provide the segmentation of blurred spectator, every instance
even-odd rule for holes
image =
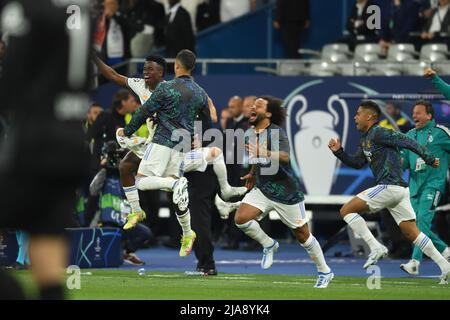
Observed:
[[[125,127],[125,115],[128,113],[132,113],[137,109],[138,105],[135,97],[127,90],[120,90],[113,96],[112,109],[100,113],[95,121],[89,129],[87,135],[88,142],[94,139],[93,156],[93,161],[91,169],[96,173],[98,171],[99,167],[101,152],[104,144],[108,141],[115,140],[116,138],[116,129]]]
[[[233,137],[233,140],[229,141],[225,136],[226,145],[226,150],[224,153],[225,159],[227,166],[228,181],[231,186],[244,186],[244,182],[239,178],[243,176],[243,155],[242,150],[238,150],[238,142],[236,137]],[[229,99],[228,108],[230,115],[226,123],[226,129],[236,130],[242,130],[244,133],[250,126],[248,120],[243,113],[243,99],[238,96],[234,96]],[[239,249],[239,240],[241,239],[242,233],[234,224],[234,212],[229,216],[227,228],[228,242],[223,248],[226,249]],[[242,152],[242,158],[239,157]]]
[[[160,47],[163,45],[164,37],[165,11],[163,5],[153,0],[125,0],[121,10],[123,12],[124,30],[126,34],[125,38],[130,41],[130,53],[132,57],[142,57],[148,55],[148,53],[152,51],[154,47]]]
[[[99,104],[95,102],[89,107],[86,119],[84,127],[85,127],[86,131],[86,133],[96,120],[99,114],[104,111],[103,107]]]
[[[362,43],[377,42],[377,37],[376,30],[367,28],[367,21],[371,15],[367,11],[368,7],[375,4],[372,0],[358,0],[355,4],[352,9],[351,15],[348,17],[346,27],[346,35],[341,39],[336,42],[342,42],[348,44],[351,51],[353,51],[356,45]]]
[[[182,7],[188,12],[191,18],[191,25],[195,27],[196,18],[197,14],[197,10],[198,6],[205,0],[181,0],[180,2]],[[162,3],[166,6],[166,9],[170,9],[170,0],[157,0]],[[216,0],[214,1],[220,2],[220,0]]]
[[[256,9],[256,0],[220,0],[220,20],[224,23],[248,13]]]
[[[180,0],[169,0],[170,9],[167,18],[167,25],[165,35],[166,53],[168,58],[172,58],[176,56],[181,49],[188,49],[195,52],[195,41],[190,16],[187,10],[181,6]]]
[[[253,105],[257,97],[255,96],[248,96],[244,98],[243,105],[243,113],[244,117],[248,120],[250,118],[251,108]]]
[[[94,35],[94,46],[97,51],[100,52],[103,59],[109,65],[114,65],[119,63],[130,57],[129,48],[130,39],[128,37],[129,33],[126,30],[126,22],[123,16],[119,11],[119,5],[118,0],[103,0],[103,13],[97,18],[96,29]]]
[[[85,123],[84,124],[84,129],[87,134],[96,120],[99,114],[105,110],[98,103],[94,103],[89,107]],[[93,154],[94,143],[95,139],[92,139],[88,141],[91,154]]]
[[[301,46],[301,38],[300,40],[301,33],[304,29],[309,28],[310,22],[310,4],[309,0],[277,0],[276,7],[275,19],[273,23],[274,28],[280,29],[286,58],[291,59],[297,59],[301,57],[298,51]]]
[[[429,17],[426,21],[423,30],[421,34],[422,43],[431,42],[440,42],[448,40],[450,32],[450,0],[439,0],[439,4],[437,8],[431,8],[431,11]]]
[[[405,43],[411,41],[410,33],[418,30],[419,26],[419,5],[416,1],[410,0],[392,0],[388,14],[382,16],[382,25],[379,44],[384,54],[387,54],[390,45],[394,43]]]
[[[401,132],[405,133],[411,129],[412,128],[411,124],[408,119],[402,116],[401,111],[401,106],[397,103],[393,102],[389,102],[385,104],[385,109],[387,113],[395,122]],[[381,121],[379,125],[385,128],[392,129],[390,130],[395,130],[394,126],[391,123],[389,119],[385,119]]]
[[[230,112],[227,107],[225,108],[223,108],[221,112],[220,121],[221,129],[224,131],[226,128],[226,126],[229,118],[230,120],[231,116]]]
[[[220,23],[220,0],[205,0],[198,5],[196,15],[196,27],[197,31],[200,31],[217,24]]]

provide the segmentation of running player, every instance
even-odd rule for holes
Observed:
[[[191,251],[196,235],[190,224],[190,213],[188,209],[188,202],[187,179],[183,177],[183,167],[184,153],[191,148],[191,138],[194,133],[194,122],[200,112],[208,112],[208,99],[205,91],[197,84],[193,80],[191,75],[195,65],[196,56],[190,50],[183,50],[177,55],[174,66],[176,79],[166,82],[160,83],[152,95],[134,115],[130,123],[123,129],[118,129],[117,136],[130,136],[151,116],[156,112],[159,123],[152,141],[148,146],[139,167],[136,179],[136,185],[139,190],[168,190],[173,191],[172,199],[177,208],[177,218],[183,230],[182,245],[180,251],[180,256],[187,256]],[[129,219],[135,220],[137,218],[129,215]]]
[[[145,213],[140,207],[138,190],[135,186],[135,174],[147,146],[151,142],[156,128],[155,117],[153,116],[148,119],[147,124],[149,135],[147,139],[133,136],[132,138],[122,137],[116,137],[121,146],[131,150],[121,162],[119,167],[122,185],[127,199],[132,209],[131,215],[124,227],[125,230],[133,228],[137,222],[145,219]],[[167,65],[165,59],[159,56],[152,55],[147,57],[144,65],[143,72],[144,78],[128,78],[119,74],[113,69],[107,65],[96,56],[95,62],[103,76],[121,86],[129,88],[138,96],[142,105],[148,100],[158,84],[163,82]],[[221,188],[221,195],[226,200],[235,196],[244,194],[247,190],[246,188],[231,187],[227,180],[227,173],[224,158],[220,149],[215,147],[210,148],[201,148],[195,149],[186,154],[184,160],[185,172],[196,171],[205,171],[208,164],[213,164],[213,168]],[[208,96],[208,105],[212,122],[217,122],[217,115],[215,107],[211,99]]]
[[[291,229],[299,242],[306,250],[316,265],[319,276],[314,288],[326,288],[334,276],[326,262],[320,245],[313,235],[309,232],[305,210],[304,197],[300,189],[299,182],[294,173],[290,164],[290,149],[288,139],[281,126],[284,120],[284,116],[281,99],[266,96],[257,99],[252,109],[249,121],[254,127],[247,130],[246,135],[246,141],[248,141],[249,161],[252,166],[250,173],[243,177],[246,181],[246,185],[249,189],[253,188],[244,198],[235,216],[235,223],[244,233],[261,244],[264,248],[261,266],[264,270],[270,268],[273,262],[273,257],[279,246],[278,242],[267,235],[256,220],[260,220],[273,209],[278,213],[283,223]],[[269,168],[278,165],[278,169],[274,172],[263,172]]]
[[[370,247],[371,252],[364,266],[366,268],[377,263],[381,259],[386,256],[388,252],[387,248],[377,241],[368,228],[364,220],[359,214],[365,212],[374,212],[387,208],[399,226],[401,231],[407,239],[415,244],[424,253],[437,263],[441,270],[441,284],[446,284],[450,275],[450,264],[433,245],[429,238],[416,227],[416,216],[409,199],[409,188],[402,178],[402,168],[399,148],[404,148],[412,151],[420,156],[426,164],[435,168],[439,167],[439,159],[435,158],[427,149],[405,135],[388,129],[383,128],[377,125],[381,113],[378,105],[372,101],[362,101],[355,116],[356,127],[362,134],[360,145],[356,154],[350,155],[343,150],[339,139],[330,139],[329,147],[335,156],[347,165],[354,168],[359,169],[368,163],[374,175],[377,185],[360,193],[341,208],[340,213],[344,220],[348,224],[355,234],[359,235]]]

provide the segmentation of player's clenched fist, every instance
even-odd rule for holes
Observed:
[[[339,139],[338,138],[334,139],[332,139],[334,138],[330,139],[328,146],[329,147],[331,151],[335,152],[339,150],[341,147],[341,143]]]
[[[424,76],[427,78],[431,78],[435,76],[436,76],[436,71],[434,71],[434,70],[430,68],[426,68],[424,72]]]

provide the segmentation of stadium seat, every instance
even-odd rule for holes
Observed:
[[[381,54],[381,49],[379,45],[377,44],[369,43],[371,44],[360,44],[356,46],[355,51],[355,60],[358,61],[362,61],[369,62],[376,61],[380,60]]]
[[[401,63],[394,62],[380,61],[378,62],[365,63],[357,62],[355,64],[355,75],[360,76],[396,76],[401,75],[403,71]]]
[[[307,69],[304,63],[289,61],[285,61],[287,62],[281,62],[279,66],[278,75],[289,76],[304,75],[307,71]]]
[[[316,60],[312,62],[311,63],[309,71],[309,75],[314,76],[333,76],[339,74],[337,68],[335,64],[320,60]]]
[[[405,75],[418,76],[423,76],[424,72],[424,69],[429,65],[426,61],[414,62],[411,61],[411,62],[408,61],[403,64],[403,70]]]
[[[438,63],[434,63],[432,67],[436,70],[438,74],[443,75],[450,75],[450,60],[445,60],[447,61],[442,61]]]
[[[402,62],[408,60],[413,60],[417,58],[418,54],[415,50],[413,44],[403,43],[405,44],[393,44],[389,47],[387,59],[393,61]]]
[[[321,56],[322,60],[334,62],[338,62],[347,61],[353,56],[347,44],[335,43],[331,44],[329,44],[325,45],[322,49]]]
[[[448,52],[448,48],[446,44],[440,43],[438,44],[427,44],[422,46],[420,53],[420,59],[433,62],[438,61],[447,60],[448,56],[449,56]]]

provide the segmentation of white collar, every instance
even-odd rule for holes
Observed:
[[[235,122],[237,122],[241,121],[244,117],[244,116],[242,113],[240,116],[233,118]]]
[[[181,2],[175,5],[171,8],[170,7],[169,11],[171,15],[177,14],[176,13],[178,9],[181,5]]]
[[[448,5],[442,6],[437,7],[439,8],[439,11],[444,12],[442,11],[447,11],[449,8],[450,4],[446,4]]]

